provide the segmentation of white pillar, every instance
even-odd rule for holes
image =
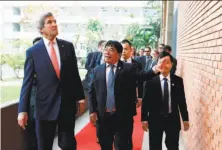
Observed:
[[[167,1],[167,5],[166,16],[166,23],[165,38],[165,44],[170,45],[174,44],[173,43],[172,40],[172,37],[173,33],[172,35],[173,29],[173,21],[174,5],[174,1]]]

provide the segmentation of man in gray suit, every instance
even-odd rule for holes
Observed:
[[[146,47],[144,53],[145,51],[146,64],[144,69],[147,71],[147,69],[148,71],[152,62],[151,49],[151,47]]]
[[[152,55],[152,61],[149,68],[151,68],[155,65],[157,64],[159,57],[159,52],[156,48],[156,50],[153,50]]]
[[[136,59],[142,64],[142,69],[147,71],[148,70],[149,70],[150,65],[152,61],[152,56],[150,55],[151,51],[151,48],[150,47],[146,47],[144,51],[144,53],[145,51],[144,56],[141,56]]]

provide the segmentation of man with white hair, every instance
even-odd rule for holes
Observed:
[[[48,150],[52,149],[56,127],[58,127],[58,145],[63,150],[76,150],[76,143],[74,131],[75,123],[75,115],[77,111],[77,104],[81,113],[85,110],[85,98],[81,81],[79,74],[76,57],[73,44],[70,42],[56,38],[58,31],[56,20],[51,12],[42,15],[39,21],[38,28],[43,37],[39,42],[26,51],[26,59],[24,67],[24,78],[21,91],[18,112],[18,123],[21,128],[26,129],[28,117],[28,109],[30,101],[29,96],[31,92],[31,89],[35,73],[37,80],[37,89],[34,115],[38,150]]]

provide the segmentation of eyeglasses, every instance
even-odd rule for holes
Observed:
[[[146,52],[151,52],[149,51],[143,51]]]

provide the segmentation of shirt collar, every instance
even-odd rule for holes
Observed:
[[[117,66],[118,62],[117,61],[114,65],[116,68]],[[109,65],[110,64],[106,63],[106,67],[109,67]]]
[[[131,57],[126,60],[127,63],[131,63],[132,62],[132,58]],[[123,61],[125,61],[122,56],[121,59]]]
[[[165,78],[165,77],[161,74],[159,75],[160,77],[160,81],[164,80],[162,79]],[[170,72],[166,78],[168,79],[169,83],[170,81]]]
[[[44,44],[48,46],[50,45],[50,42],[47,38],[43,37]],[[54,44],[56,44],[57,43],[56,38],[53,40]]]

